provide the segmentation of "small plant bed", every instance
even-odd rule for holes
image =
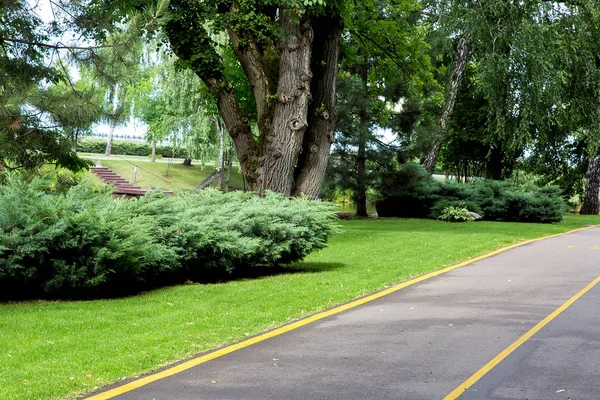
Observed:
[[[190,284],[166,288],[127,298],[89,301],[38,301],[0,305],[0,397],[4,400],[37,400],[68,399],[122,379],[135,377],[191,355],[231,343],[421,274],[450,265],[508,244],[600,223],[600,217],[567,215],[560,224],[545,224],[483,222],[471,224],[452,224],[431,220],[376,219],[341,221],[343,232],[332,237],[328,248],[309,255],[304,261],[288,266],[288,273],[217,284]]]

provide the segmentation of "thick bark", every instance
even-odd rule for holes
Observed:
[[[217,100],[217,106],[226,128],[234,142],[242,170],[250,190],[256,190],[258,179],[258,169],[259,151],[253,136],[248,119],[244,114],[234,95],[234,90],[231,84],[223,75],[220,55],[209,44],[211,39],[202,23],[191,13],[186,12],[187,5],[183,2],[174,0],[169,4],[177,18],[170,19],[165,28],[166,32],[174,52],[182,61],[186,62],[203,81]],[[190,43],[190,37],[195,39]],[[197,56],[203,53],[203,57]]]
[[[304,135],[301,154],[297,164],[295,173],[296,179],[293,191],[294,197],[303,195],[313,199],[318,198],[325,175],[331,144],[334,140],[334,133],[336,117],[336,81],[338,70],[338,59],[343,23],[340,17],[319,17],[312,20],[314,36],[311,64],[313,75],[311,83],[311,90],[313,98],[308,111],[308,127]]]
[[[211,78],[206,81],[208,87],[217,95],[217,105],[226,127],[234,143],[242,171],[246,179],[249,190],[256,190],[259,176],[259,155],[258,148],[250,128],[249,121],[244,115],[234,96],[233,87],[224,78],[220,79]]]
[[[585,215],[598,215],[599,211],[599,198],[598,200],[600,184],[600,143],[599,143],[593,156],[588,162],[588,166],[586,174],[586,185],[580,214]],[[600,130],[600,95],[597,96],[596,111],[597,125]]]
[[[270,83],[263,64],[263,56],[259,48],[254,39],[250,36],[230,29],[228,32],[234,50],[247,77],[253,92],[256,104],[257,120],[259,131],[269,134],[272,129],[273,107],[273,100],[271,96],[274,89],[270,87]],[[260,146],[260,152],[264,151],[263,142]]]
[[[600,174],[600,145],[594,157],[590,158],[588,165],[586,176],[586,184],[583,202],[580,214],[585,215],[598,215],[599,211],[599,204]]]
[[[436,134],[434,138],[432,146],[424,158],[423,163],[425,169],[431,173],[434,169],[437,161],[446,130],[447,123],[453,111],[464,74],[470,52],[470,44],[464,35],[459,38],[453,64],[453,69],[451,78],[448,86],[445,105],[441,114]]]
[[[262,195],[267,189],[288,195],[317,197],[323,180],[329,151],[333,138],[335,115],[335,83],[337,72],[337,60],[342,27],[341,18],[324,17],[311,19],[283,6],[270,14],[272,21],[279,20],[278,43],[259,42],[250,30],[233,24],[228,33],[235,53],[250,83],[256,102],[259,133],[258,143],[253,136],[248,120],[235,98],[233,88],[223,74],[222,58],[210,45],[211,39],[202,21],[197,18],[185,1],[171,0],[170,6],[174,16],[166,25],[166,32],[176,55],[193,69],[206,84],[217,100],[217,105],[226,128],[233,140],[247,188]],[[319,37],[314,45],[316,56],[311,60],[314,33],[312,22],[317,23]],[[219,12],[237,13],[235,2],[219,8]],[[275,79],[272,67],[278,63],[280,72]],[[313,83],[313,69],[316,76]]]
[[[192,159],[190,158],[185,158],[182,164],[185,166],[191,166],[192,164]]]
[[[116,127],[117,121],[117,116],[119,100],[120,83],[116,83],[114,88],[113,95],[113,106],[111,119],[110,124],[109,136],[108,137],[107,144],[105,152],[105,156],[110,156],[112,151],[113,140],[114,132]]]
[[[279,81],[277,93],[277,101],[274,107],[274,113],[272,121],[272,132],[265,137],[265,151],[260,161],[258,193],[262,194],[267,190],[281,193],[287,196],[291,195],[294,187],[294,173],[303,141],[304,133],[308,125],[307,121],[308,107],[311,99],[310,84],[312,76],[310,66],[313,31],[309,20],[301,20],[298,24],[293,21],[290,9],[282,7],[279,12],[280,30],[281,31]]]
[[[151,162],[156,162],[156,141],[152,141],[152,149],[151,158]]]

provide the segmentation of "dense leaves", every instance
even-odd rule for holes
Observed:
[[[61,25],[57,22],[53,24],[44,24],[27,1],[0,1],[0,169],[33,169],[48,161],[74,170],[83,169],[87,165],[80,160],[72,150],[70,140],[74,131],[88,127],[99,117],[101,112],[96,93],[83,87],[78,87],[69,80],[69,73],[57,51],[60,46],[49,43],[50,38],[61,33]]]
[[[324,247],[328,238],[334,231],[334,211],[331,205],[302,199],[290,200],[271,192],[264,198],[241,192],[226,194],[211,190],[168,197],[157,193],[131,200],[114,199],[110,193],[95,190],[88,184],[75,185],[62,194],[51,191],[47,181],[39,179],[28,182],[10,178],[6,185],[0,186],[0,294],[5,299],[51,297],[83,298],[122,295],[186,280],[205,281],[230,277],[243,268],[259,265],[277,265],[299,260],[311,252]]]
[[[548,223],[561,221],[563,214],[567,208],[559,188],[555,186],[534,186],[520,187],[508,181],[479,180],[469,184],[463,184],[446,181],[442,182],[436,181],[420,166],[410,164],[401,168],[399,172],[391,173],[384,177],[380,190],[382,198],[377,204],[378,215],[382,217],[426,217],[439,218],[448,207],[465,207],[470,211],[479,213],[486,220],[494,221],[537,222]]]

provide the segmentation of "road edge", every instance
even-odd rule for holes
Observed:
[[[351,309],[396,292],[409,286],[446,273],[515,248],[539,241],[570,234],[581,231],[600,227],[600,224],[575,229],[565,232],[522,241],[491,251],[459,263],[419,276],[346,303],[287,324],[245,340],[215,350],[179,363],[173,366],[147,375],[124,384],[88,397],[81,397],[86,400],[108,400],[120,395],[134,390],[154,382],[184,371],[209,361],[291,331],[328,317]]]

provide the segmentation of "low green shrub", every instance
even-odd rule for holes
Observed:
[[[439,218],[446,207],[457,207],[462,203],[470,211],[480,214],[485,220],[502,221],[551,223],[561,221],[564,213],[568,209],[559,188],[555,186],[533,186],[519,187],[508,181],[479,180],[474,183],[437,182],[420,165],[404,165],[398,172],[389,174],[383,177],[380,192],[383,198],[375,204],[380,217],[422,217]]]
[[[324,247],[329,236],[334,232],[335,206],[301,199],[288,199],[278,194],[268,194],[262,199],[249,193],[237,192],[225,194],[212,190],[168,196],[158,193],[128,200],[116,199],[106,190],[98,191],[88,182],[69,188],[64,194],[47,189],[52,184],[46,180],[36,179],[29,183],[9,178],[5,185],[0,186],[0,298],[4,300],[28,298],[87,298],[125,295],[160,286],[189,280],[208,281],[230,277],[240,270],[257,265],[277,265],[299,260],[311,252]]]

